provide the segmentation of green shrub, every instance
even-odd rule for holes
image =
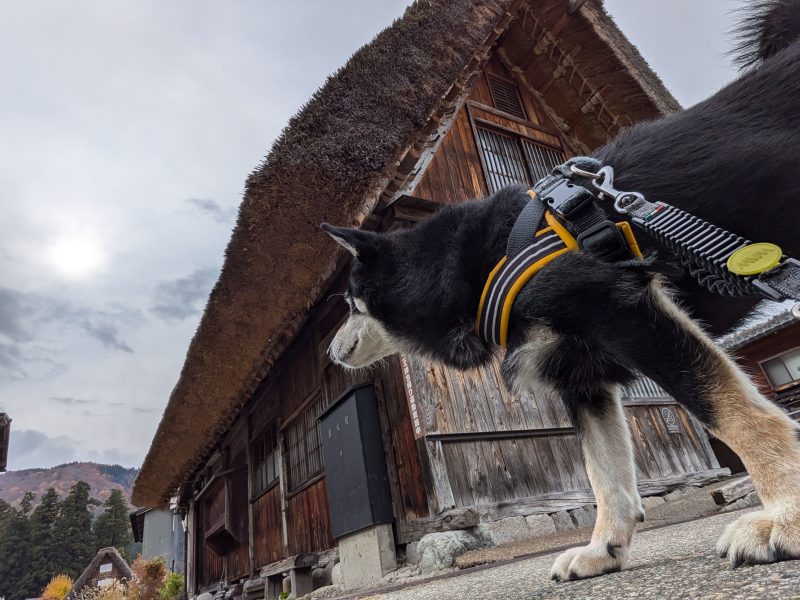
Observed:
[[[164,584],[160,591],[160,600],[178,600],[181,596],[184,586],[184,578],[182,574],[176,573],[169,573],[166,577]]]

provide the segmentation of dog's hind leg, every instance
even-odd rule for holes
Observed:
[[[643,349],[631,357],[641,371],[655,380],[702,421],[707,428],[736,452],[742,460],[764,505],[764,510],[744,515],[727,527],[718,544],[718,552],[736,566],[745,563],[767,563],[790,558],[800,558],[800,429],[782,410],[762,396],[744,372],[689,319],[657,284],[653,285],[644,310],[637,310],[638,331],[629,340],[631,347]]]
[[[597,517],[590,545],[570,549],[559,556],[552,567],[550,574],[554,580],[581,579],[617,571],[624,567],[636,522],[645,519],[636,485],[634,459],[630,433],[616,385],[602,385],[597,389],[580,392],[570,391],[563,394],[565,402],[573,411],[580,434],[587,471],[597,502]]]

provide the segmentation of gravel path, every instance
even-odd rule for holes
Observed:
[[[489,568],[467,571],[454,577],[421,583],[401,590],[374,594],[370,598],[383,600],[532,599],[686,599],[800,599],[800,560],[731,570],[727,562],[718,558],[714,552],[715,541],[725,525],[744,513],[735,512],[640,533],[634,539],[631,564],[625,571],[589,580],[556,584],[548,579],[548,571],[557,554],[551,554]]]

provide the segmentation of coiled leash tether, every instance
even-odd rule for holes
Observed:
[[[611,199],[616,212],[630,217],[631,222],[665,245],[677,256],[699,283],[711,291],[721,295],[734,296],[760,295],[769,300],[778,301],[789,299],[800,300],[800,261],[784,255],[778,245],[763,242],[755,243],[705,221],[682,210],[662,202],[649,202],[641,193],[616,190],[614,186],[614,169],[609,166],[601,166],[595,159],[580,157],[569,161],[557,168],[552,175],[537,184],[537,188],[543,183],[552,190],[562,185],[588,190],[569,181],[578,178],[589,180],[600,198]],[[561,181],[557,181],[546,182],[550,177]]]

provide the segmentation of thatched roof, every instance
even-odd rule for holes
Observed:
[[[110,562],[114,565],[118,579],[130,580],[133,576],[129,566],[119,553],[117,549],[113,547],[101,548],[95,557],[74,583],[66,598],[68,600],[76,598],[82,589],[88,585],[92,577],[98,572],[100,565]]]
[[[309,307],[318,300],[337,268],[338,256],[318,228],[320,221],[357,225],[390,200],[424,157],[426,144],[446,117],[461,101],[501,36],[507,61],[519,53],[526,58],[517,75],[536,74],[540,64],[562,55],[551,51],[534,58],[533,22],[563,32],[563,53],[579,42],[571,57],[584,67],[581,76],[589,82],[578,87],[562,78],[550,85],[544,101],[571,116],[578,136],[588,145],[598,145],[619,126],[613,114],[624,114],[630,121],[654,117],[680,107],[596,1],[538,0],[418,0],[403,16],[355,54],[342,69],[330,77],[286,127],[263,162],[248,178],[236,228],[226,251],[224,265],[133,490],[133,503],[144,506],[162,505],[213,448],[245,402],[302,325]],[[593,118],[594,107],[587,111],[587,95],[602,89],[606,122]]]

